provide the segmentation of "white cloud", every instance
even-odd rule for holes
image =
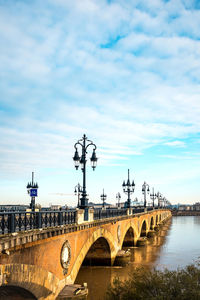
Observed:
[[[173,141],[169,142],[163,144],[171,147],[185,147],[185,145],[186,147],[185,142],[181,141]]]
[[[37,1],[28,5],[21,1],[1,4],[0,21],[0,40],[1,44],[0,57],[1,94],[0,101],[2,107],[0,111],[1,149],[1,177],[13,177],[36,166],[43,171],[50,166],[55,169],[72,168],[73,143],[85,133],[97,144],[102,166],[124,166],[130,159],[143,157],[153,147],[163,145],[177,151],[186,145],[181,141],[200,132],[199,72],[200,66],[199,11],[187,6],[180,0],[165,2],[157,0],[151,1],[112,1],[80,0],[76,1],[50,0],[45,2]],[[169,154],[176,158],[177,153]]]

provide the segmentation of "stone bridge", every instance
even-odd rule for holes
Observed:
[[[113,265],[118,254],[123,246],[138,245],[143,237],[148,236],[171,216],[171,211],[166,209],[156,209],[135,214],[133,210],[127,209],[126,215],[96,220],[94,220],[94,210],[89,208],[89,221],[84,222],[84,210],[77,210],[77,216],[75,224],[29,230],[1,235],[0,242],[0,289],[4,286],[22,288],[29,292],[37,299],[56,299],[58,295],[65,285],[74,283],[80,268],[82,264],[91,264],[96,265],[100,264]]]

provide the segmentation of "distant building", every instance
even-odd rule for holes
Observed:
[[[50,210],[61,210],[62,208],[62,206],[60,205],[51,205],[50,208]]]
[[[178,210],[181,211],[185,211],[186,209],[186,205],[179,205]]]
[[[103,206],[103,204],[101,203],[97,203],[89,202],[88,205],[89,207],[98,208],[102,208]],[[104,205],[105,208],[113,208],[116,206],[112,204],[110,204],[105,202]]]
[[[191,205],[187,204],[183,205],[180,204],[178,207],[178,210],[181,211],[189,211],[198,210],[198,206],[200,211],[200,204],[198,204],[196,205],[197,209],[196,210],[195,205]]]
[[[0,205],[0,210],[1,212],[14,211],[26,211],[27,208],[28,210],[29,206],[30,205],[23,205],[17,204],[19,205]]]
[[[196,203],[193,205],[193,210],[198,211],[200,211],[200,202]]]
[[[126,203],[123,202],[118,203],[120,204],[117,203],[113,206],[117,207],[124,208],[124,204]]]

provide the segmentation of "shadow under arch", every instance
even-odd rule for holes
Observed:
[[[156,226],[158,223],[158,215],[156,215]]]
[[[137,238],[139,234],[136,227],[133,223],[128,223],[125,228],[123,228],[122,234],[120,238],[120,251],[123,245],[124,239],[128,230],[129,230],[131,226],[132,230],[133,228],[134,240],[137,239]],[[134,243],[136,242],[135,240]]]
[[[100,237],[92,244],[85,257],[82,263],[82,266],[106,266],[111,265],[111,254],[110,247],[107,241],[104,237]]]
[[[140,233],[140,237],[143,237],[147,235],[147,224],[145,220],[144,220],[142,224]]]
[[[133,248],[134,244],[134,237],[135,237],[134,233],[134,229],[131,227],[129,227],[129,228],[126,232],[123,240],[122,247],[127,247],[132,246]]]
[[[30,300],[37,300],[37,298],[29,291],[21,287],[12,285],[3,285],[5,286],[0,286],[0,299],[15,300],[21,300],[25,299]]]
[[[154,217],[152,215],[150,222],[150,230],[153,230],[154,228],[155,223],[154,225],[155,222],[154,221]]]
[[[109,246],[110,250],[111,262],[111,266],[114,262],[114,260],[116,255],[118,251],[118,249],[115,245],[115,241],[113,236],[110,232],[105,229],[99,228],[90,236],[80,251],[74,263],[70,273],[68,277],[63,281],[63,284],[73,284],[76,278],[80,268],[88,252],[93,244],[100,238],[104,238],[107,242]]]

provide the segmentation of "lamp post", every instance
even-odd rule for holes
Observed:
[[[105,206],[105,202],[107,198],[107,196],[108,195],[104,194],[104,188],[103,190],[103,194],[100,195],[100,197],[103,202],[103,209]]]
[[[152,207],[153,205],[153,209],[155,204],[154,201],[155,200],[157,196],[155,192],[154,194],[154,188],[152,188],[152,194],[150,194],[150,198],[151,198],[153,202],[152,205],[153,203]]]
[[[128,179],[126,183],[125,182],[124,180],[122,186],[123,188],[123,192],[128,195],[128,198],[126,202],[125,201],[125,206],[126,208],[130,208],[131,206],[131,202],[130,195],[134,192],[135,186],[135,184],[133,180],[131,185],[131,183],[129,177],[129,168],[128,170]]]
[[[149,195],[150,189],[149,191],[149,186],[145,181],[144,184],[142,186],[142,192],[144,196],[144,206],[146,209],[146,198],[147,192]]]
[[[118,207],[120,207],[121,194],[119,192],[116,194],[116,198],[118,202]]]
[[[35,211],[35,197],[37,197],[38,184],[36,183],[34,183],[34,172],[32,172],[32,182],[28,182],[27,187],[27,191],[31,198],[30,209],[33,211]]]
[[[163,204],[164,209],[166,206],[166,198],[164,197],[162,198]]]
[[[161,202],[162,196],[160,192],[157,192],[158,206],[159,209],[161,206]]]
[[[80,205],[80,196],[83,190],[81,185],[79,183],[75,186],[74,190],[74,194],[78,196],[78,202],[77,207],[81,206]]]
[[[74,156],[73,158],[76,170],[78,170],[79,166],[80,165],[81,165],[81,169],[83,173],[83,181],[82,196],[80,199],[80,201],[79,208],[84,209],[88,208],[88,202],[86,190],[86,161],[87,163],[86,156],[88,147],[92,145],[93,149],[92,155],[90,159],[93,170],[95,170],[97,162],[96,152],[95,151],[97,147],[96,146],[91,140],[88,140],[88,139],[85,134],[84,134],[82,139],[78,140],[78,142],[74,144],[75,152]],[[82,151],[81,157],[79,157],[78,148],[79,147],[80,147]]]

